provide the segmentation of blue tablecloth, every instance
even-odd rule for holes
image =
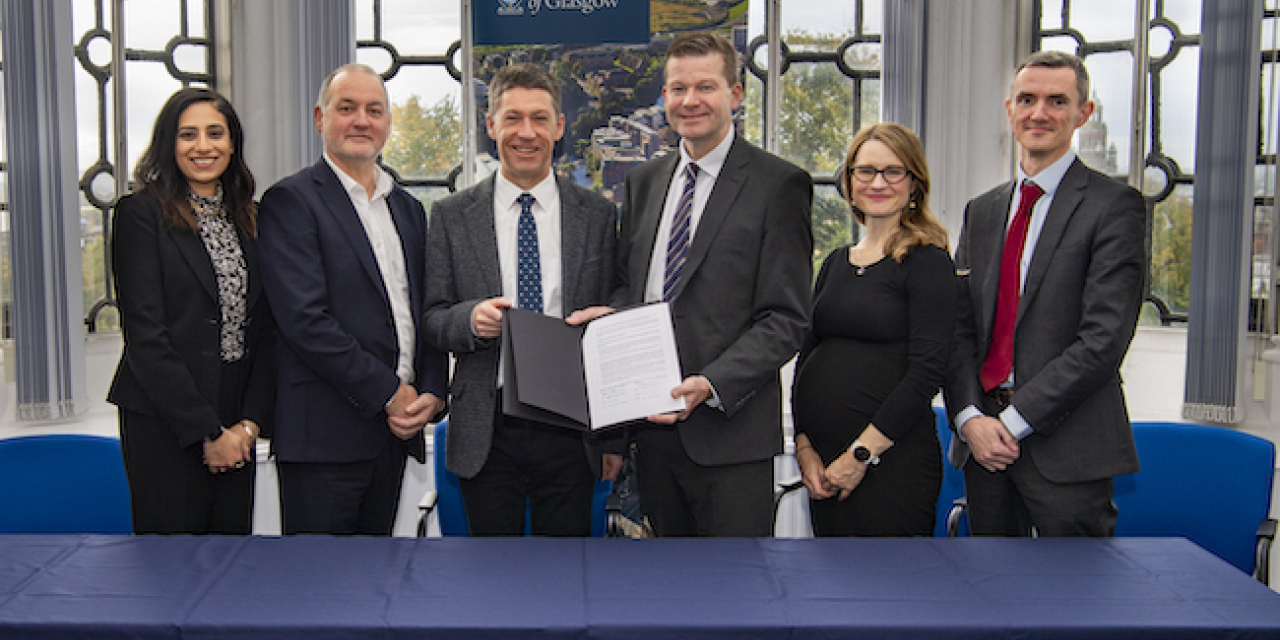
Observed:
[[[1189,542],[1178,539],[1049,540],[943,539],[708,540],[283,538],[225,537],[0,536],[0,638],[306,638],[434,638],[785,639],[850,637],[899,638],[1196,638],[1280,638],[1280,596]]]

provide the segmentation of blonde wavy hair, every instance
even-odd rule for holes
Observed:
[[[897,156],[909,173],[913,187],[908,202],[899,219],[899,228],[889,235],[884,252],[899,263],[913,247],[924,245],[934,245],[949,251],[946,230],[931,213],[928,201],[930,182],[928,167],[922,143],[914,131],[894,123],[879,123],[865,126],[856,133],[848,147],[839,178],[840,191],[851,207],[855,219],[861,224],[865,224],[865,214],[855,206],[852,198],[854,181],[850,171],[858,152],[866,142],[873,140],[883,143]]]

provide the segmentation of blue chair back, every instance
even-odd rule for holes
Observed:
[[[1257,527],[1268,517],[1275,469],[1275,446],[1267,440],[1227,428],[1193,424],[1148,422],[1134,423],[1133,429],[1142,468],[1139,473],[1114,478],[1114,499],[1119,511],[1116,527],[1116,536],[1139,537],[1179,536],[1187,538],[1248,573],[1254,572]]]
[[[468,525],[461,496],[459,477],[446,469],[447,419],[435,425],[433,435],[434,478],[438,497],[436,509],[440,529],[443,536],[455,537],[469,535]]]
[[[963,472],[952,467],[947,460],[947,454],[953,434],[949,426],[949,421],[944,407],[934,406],[935,423],[942,456],[943,479],[936,505],[934,537],[947,537],[947,518],[955,500],[965,495]],[[963,521],[958,535],[967,535],[967,522]]]
[[[446,468],[447,420],[439,423],[434,428],[433,439],[434,477],[436,486],[438,523],[443,537],[469,536],[469,528],[461,495],[459,478]],[[593,504],[592,537],[603,537],[607,529],[607,520],[606,501],[612,490],[612,482],[597,481],[593,489]],[[530,529],[529,514],[526,509],[526,533]]]
[[[131,502],[119,439],[96,436],[61,434],[18,437],[0,440],[0,533],[77,533],[128,534],[132,532]]]

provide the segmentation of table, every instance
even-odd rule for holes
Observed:
[[[0,536],[0,638],[307,638],[444,638],[771,639],[855,637],[900,638],[1280,638],[1280,595],[1183,539],[1035,540],[983,539],[680,539],[635,541],[610,539],[440,539],[302,537],[72,536]]]

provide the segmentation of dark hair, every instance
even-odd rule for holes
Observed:
[[[1089,101],[1090,78],[1082,59],[1072,54],[1059,51],[1039,51],[1030,55],[1018,65],[1015,75],[1028,67],[1059,68],[1070,68],[1075,74],[1080,106]]]
[[[561,115],[561,88],[559,83],[551,73],[542,67],[529,63],[518,63],[503,67],[494,75],[489,84],[488,113],[492,114],[506,91],[514,88],[542,90],[550,94],[552,101],[555,115]]]
[[[175,153],[179,119],[186,109],[197,103],[211,103],[226,119],[232,142],[233,150],[228,167],[220,178],[226,206],[237,227],[250,237],[256,237],[256,206],[253,200],[255,185],[252,175],[244,161],[244,144],[242,126],[231,104],[221,95],[214,90],[202,88],[185,88],[174,93],[163,106],[156,120],[149,146],[136,167],[135,176],[139,190],[148,193],[160,203],[165,222],[175,228],[195,230],[198,225],[188,200],[190,188],[186,177],[178,167]]]
[[[668,60],[672,58],[712,55],[721,55],[723,62],[723,73],[729,87],[735,86],[738,82],[738,71],[737,52],[729,41],[720,35],[709,32],[691,32],[676,37],[668,46],[666,54]]]

